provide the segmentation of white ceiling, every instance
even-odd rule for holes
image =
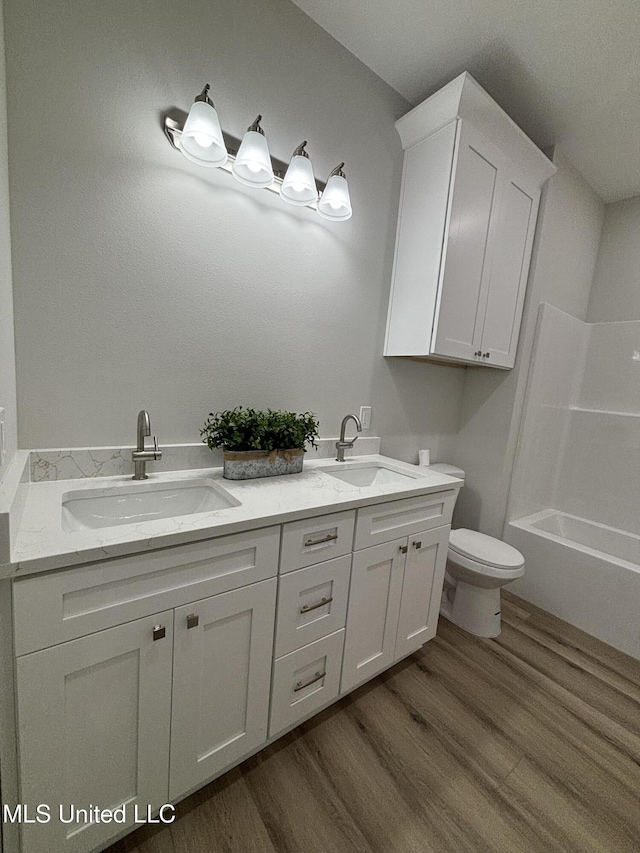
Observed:
[[[414,106],[464,70],[468,70],[541,148],[557,143],[606,202],[640,194],[640,0],[293,0],[305,12]]]

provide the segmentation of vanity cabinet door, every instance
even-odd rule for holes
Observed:
[[[341,689],[343,693],[374,676],[392,664],[394,660],[407,540],[406,538],[382,544],[356,552],[353,557]]]
[[[395,652],[395,659],[399,660],[415,651],[436,634],[446,564],[450,527],[446,526],[409,536],[408,549],[405,565]]]
[[[149,804],[154,809],[168,801],[168,790],[173,612],[165,612],[24,656],[17,659],[17,685],[21,802],[27,805],[32,818],[38,805],[49,805],[51,818],[48,823],[22,823],[22,853],[85,853],[101,846],[117,832],[135,823],[135,808],[143,819]],[[64,819],[70,818],[70,804],[77,809],[107,809],[124,808],[126,823],[62,823],[59,819],[61,806]]]
[[[267,739],[277,579],[269,580],[193,603],[175,610],[175,630],[170,783],[170,796],[172,800],[201,785],[258,747]]]

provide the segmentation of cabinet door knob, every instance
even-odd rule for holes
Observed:
[[[191,629],[197,627],[199,624],[199,616],[196,614],[189,614],[187,617],[187,629]]]
[[[400,547],[399,545],[399,549],[402,554],[406,554],[408,550],[408,546],[404,545],[405,546],[401,545]]]
[[[490,352],[485,352],[487,353],[484,353],[483,357],[489,358],[490,356]]]
[[[482,356],[482,354],[481,350],[479,350],[474,353],[474,356],[478,357]]]
[[[164,626],[160,625],[155,625],[153,629],[153,640],[156,641],[165,638],[166,634],[166,630]]]
[[[420,549],[422,546],[422,542],[420,541],[414,541],[413,543],[413,547],[416,549]]]

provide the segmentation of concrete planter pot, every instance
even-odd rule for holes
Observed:
[[[224,478],[234,480],[241,480],[298,473],[302,471],[305,450],[301,449],[284,449],[271,451],[223,451],[224,468],[223,473]]]

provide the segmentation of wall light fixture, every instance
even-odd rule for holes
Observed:
[[[239,182],[245,185],[260,188],[269,188],[275,179],[268,146],[264,132],[260,125],[263,116],[259,115],[254,122],[246,131],[232,166],[232,174]]]
[[[204,166],[211,167],[219,167],[225,164],[228,156],[216,110],[208,94],[210,87],[208,83],[199,95],[195,98],[182,131],[180,142],[182,152],[187,159]]]
[[[324,190],[318,204],[318,214],[323,218],[336,221],[343,221],[349,219],[352,215],[352,210],[348,186],[345,175],[342,170],[343,162],[331,172]]]
[[[280,190],[280,195],[285,201],[298,206],[307,206],[318,201],[318,192],[309,155],[305,149],[308,141],[304,141],[293,153]]]
[[[348,185],[341,164],[332,171],[326,184],[315,179],[305,141],[296,148],[288,164],[271,156],[264,132],[261,126],[262,116],[258,116],[241,140],[222,131],[217,113],[209,95],[210,87],[208,83],[196,98],[185,121],[176,118],[178,111],[174,110],[164,116],[164,132],[172,146],[191,161],[206,167],[217,167],[232,174],[243,185],[271,190],[293,205],[312,207],[324,220],[343,221],[350,218],[352,214]]]

